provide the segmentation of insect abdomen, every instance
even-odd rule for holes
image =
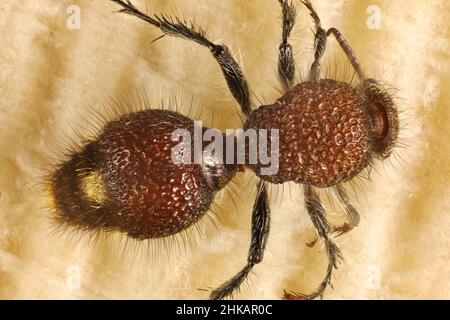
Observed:
[[[178,142],[171,139],[172,132],[178,129],[185,129],[192,133],[194,124],[192,120],[177,113],[160,110],[149,110],[128,114],[107,124],[96,140],[85,145],[81,152],[75,154],[54,173],[51,187],[54,198],[57,215],[67,223],[86,229],[102,228],[108,230],[120,230],[135,238],[142,239],[162,237],[174,234],[186,228],[197,221],[209,208],[213,200],[216,190],[209,185],[201,165],[192,163],[174,164],[171,158],[172,149]]]

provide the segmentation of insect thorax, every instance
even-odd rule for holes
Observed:
[[[315,82],[303,82],[294,87],[273,104],[262,106],[250,115],[243,128],[266,129],[279,128],[279,169],[276,175],[260,175],[261,164],[249,165],[262,179],[274,183],[280,183],[291,181],[323,187],[330,186],[350,179],[359,173],[370,162],[371,152],[371,132],[372,124],[366,106],[354,88],[348,84],[328,79]]]

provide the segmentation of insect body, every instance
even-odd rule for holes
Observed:
[[[331,186],[350,179],[366,167],[370,159],[372,128],[370,116],[366,107],[352,87],[345,83],[328,79],[315,82],[304,82],[291,89],[273,105],[261,107],[251,114],[244,127],[259,128],[275,127],[280,129],[280,156],[281,162],[278,174],[267,176],[261,175],[260,178],[273,183],[281,183],[289,181],[323,187]]]
[[[257,198],[252,213],[252,239],[246,265],[233,277],[211,293],[211,299],[222,299],[232,294],[246,278],[253,266],[262,261],[270,227],[270,210],[267,192],[267,183],[280,183],[292,181],[303,185],[307,210],[320,238],[324,241],[329,261],[325,278],[316,290],[308,295],[292,292],[284,294],[287,299],[311,299],[321,296],[330,282],[333,269],[337,268],[341,253],[330,237],[333,230],[328,224],[325,211],[314,187],[332,187],[345,207],[349,220],[345,228],[333,228],[347,231],[358,224],[359,216],[341,183],[352,179],[375,159],[388,157],[397,138],[398,126],[397,113],[392,99],[377,81],[364,76],[354,53],[341,33],[335,28],[323,29],[318,16],[309,1],[301,1],[308,8],[316,26],[314,61],[307,81],[294,85],[295,67],[289,37],[295,21],[296,10],[293,4],[280,0],[283,18],[282,42],[279,48],[279,76],[285,92],[275,103],[252,110],[248,85],[242,71],[226,46],[210,42],[202,30],[177,19],[145,15],[129,1],[111,0],[121,6],[121,12],[135,16],[157,27],[166,35],[176,36],[192,40],[209,49],[221,68],[229,89],[239,104],[246,119],[243,129],[275,129],[279,131],[279,170],[272,174],[262,174],[263,162],[245,163],[259,177]],[[235,164],[222,164],[209,153],[202,153],[203,163],[174,163],[170,154],[177,142],[169,137],[176,129],[194,130],[193,120],[174,112],[159,110],[148,110],[127,114],[107,124],[96,139],[86,144],[81,151],[76,153],[53,174],[51,186],[59,218],[65,222],[86,229],[120,230],[137,239],[158,238],[178,233],[200,219],[210,206],[217,191],[224,187],[242,166]],[[320,79],[320,63],[329,36],[334,36],[346,54],[359,79],[356,86],[330,79]]]
[[[65,220],[82,228],[102,228],[122,231],[135,238],[140,239],[156,238],[175,234],[196,222],[210,208],[214,195],[235,173],[235,166],[230,165],[226,167],[228,171],[217,177],[207,167],[192,163],[179,165],[173,163],[171,157],[172,150],[177,143],[171,140],[171,133],[180,128],[193,132],[195,124],[192,120],[177,113],[163,110],[146,110],[125,115],[118,119],[107,124],[96,140],[89,143],[58,170],[53,176],[52,191],[58,211]]]

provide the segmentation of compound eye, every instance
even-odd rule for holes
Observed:
[[[383,159],[388,157],[391,153],[397,139],[398,133],[398,114],[391,96],[387,93],[377,81],[373,79],[367,79],[364,83],[364,92],[367,102],[368,110],[372,123],[372,130],[373,140],[372,147],[375,154]]]

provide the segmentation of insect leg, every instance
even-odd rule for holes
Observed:
[[[251,106],[249,88],[242,70],[239,65],[233,57],[229,49],[224,45],[215,44],[207,38],[204,31],[192,22],[187,22],[176,17],[172,18],[164,15],[159,15],[150,16],[140,11],[128,0],[110,0],[123,8],[119,12],[135,16],[158,28],[166,35],[179,37],[191,40],[205,47],[209,48],[220,67],[224,76],[230,91],[241,107],[242,112],[246,115],[249,115],[251,111]]]
[[[314,225],[320,237],[324,239],[329,261],[325,277],[317,289],[313,292],[307,295],[293,292],[285,292],[284,299],[314,299],[318,297],[322,297],[323,293],[329,284],[330,286],[333,269],[337,269],[338,264],[342,257],[339,249],[332,241],[329,236],[330,227],[326,219],[325,211],[320,202],[319,196],[314,190],[312,186],[305,186],[305,201],[307,210]]]
[[[296,15],[296,10],[295,6],[291,2],[289,5],[288,0],[279,0],[282,10],[282,41],[279,47],[278,66],[278,74],[283,87],[286,92],[291,88],[294,79],[295,71],[295,64],[293,54],[293,50],[291,45],[288,41],[291,32],[295,23]]]
[[[232,278],[213,291],[210,296],[210,299],[222,299],[232,294],[236,290],[237,290],[246,278],[253,267],[255,265],[262,261],[264,252],[266,245],[270,227],[270,209],[268,199],[267,188],[265,183],[260,181],[258,185],[258,194],[253,208],[252,221],[251,242],[247,261],[247,265]]]
[[[315,81],[319,80],[320,76],[320,60],[325,52],[326,48],[327,35],[326,30],[321,27],[321,22],[319,17],[312,5],[310,0],[301,1],[309,10],[315,24],[316,32],[315,30],[314,51],[315,49],[314,57],[314,61],[311,66],[309,77],[309,81]]]
[[[348,222],[341,225],[334,226],[330,226],[330,233],[336,236],[340,236],[350,231],[358,225],[360,220],[360,216],[357,209],[351,201],[344,187],[340,183],[334,187],[338,196],[339,201],[344,205],[347,218]],[[318,240],[317,235],[313,240],[307,243],[307,246],[313,247]]]
[[[340,184],[339,184],[335,186],[336,192],[337,190],[338,197],[341,203],[344,204],[347,217],[349,221],[351,228],[355,227],[359,224],[360,218],[359,214],[356,208],[351,201],[346,191],[342,185]]]
[[[357,58],[353,50],[345,38],[340,31],[335,28],[329,28],[327,31],[327,36],[334,35],[334,36],[349,60],[353,67],[357,75],[359,80],[362,81],[364,80],[364,76],[361,67]]]

